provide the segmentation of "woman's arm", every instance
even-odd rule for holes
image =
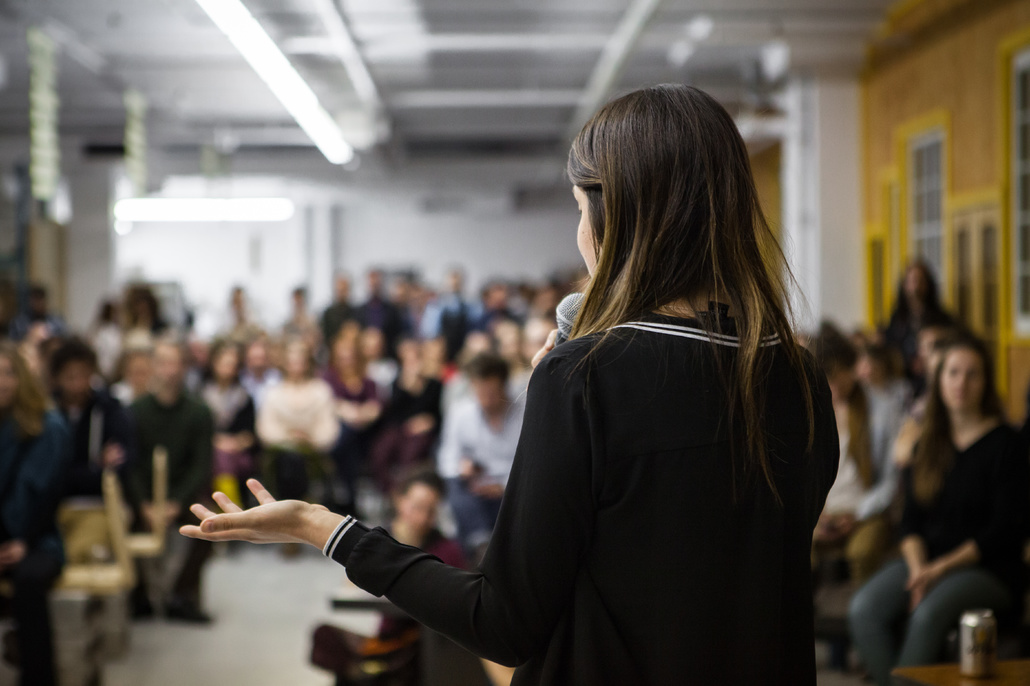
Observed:
[[[523,431],[493,539],[479,571],[460,571],[417,549],[399,544],[380,528],[370,531],[359,523],[296,501],[273,502],[238,514],[212,515],[196,505],[193,511],[205,519],[201,527],[184,527],[183,534],[217,540],[299,540],[325,547],[324,552],[346,566],[350,580],[376,595],[384,595],[420,622],[447,635],[478,655],[506,665],[522,664],[546,645],[558,620],[570,601],[573,585],[592,537],[595,517],[595,489],[599,487],[600,422],[586,395],[582,373],[569,376],[575,361],[549,355],[534,373],[530,384]]]

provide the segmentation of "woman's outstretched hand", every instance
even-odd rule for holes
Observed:
[[[321,548],[342,518],[320,505],[315,505],[297,500],[277,501],[256,479],[249,479],[246,484],[259,502],[257,506],[244,511],[221,492],[214,493],[213,497],[224,513],[219,515],[200,504],[194,504],[189,509],[201,520],[199,525],[186,525],[179,528],[183,536],[211,541],[241,540],[256,543],[306,543]]]

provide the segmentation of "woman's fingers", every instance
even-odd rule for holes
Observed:
[[[248,487],[255,496],[260,504],[263,505],[276,502],[276,500],[262,484],[255,479],[250,479],[246,482]]]
[[[243,510],[226,495],[221,492],[215,492],[212,497],[221,508],[223,512],[232,513],[242,512]]]
[[[211,517],[216,516],[216,514],[202,504],[196,503],[189,508],[193,514],[203,521]]]

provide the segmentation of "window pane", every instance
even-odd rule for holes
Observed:
[[[1030,224],[1023,224],[1020,228],[1019,237],[1020,239],[1018,249],[1020,257],[1020,262],[1030,262]]]
[[[1019,308],[1021,314],[1030,314],[1030,276],[1025,275],[1020,277],[1020,287]]]

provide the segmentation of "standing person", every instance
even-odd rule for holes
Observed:
[[[239,380],[242,363],[240,346],[228,340],[216,344],[210,353],[210,364],[206,380],[201,391],[201,396],[212,413],[214,423],[213,464],[214,485],[216,489],[226,494],[238,504],[243,502],[240,484],[254,472],[253,458],[256,447],[256,413],[253,401]]]
[[[1030,473],[1026,453],[1015,431],[1004,423],[988,351],[982,342],[965,336],[949,342],[933,380],[923,430],[910,465],[903,471],[904,511],[901,527],[902,559],[889,564],[853,597],[849,611],[852,638],[873,678],[882,686],[892,683],[890,672],[894,667],[937,663],[949,631],[956,627],[964,610],[991,608],[1003,624],[1022,619],[1027,570],[1022,558],[1030,505]],[[895,626],[904,618],[908,619],[900,649],[895,638]]]
[[[388,299],[385,293],[384,272],[379,269],[373,269],[368,272],[367,279],[368,299],[358,308],[357,316],[362,328],[371,328],[380,330],[384,337],[386,355],[392,358],[395,354],[395,346],[398,339],[405,332],[403,318],[397,306]]]
[[[12,340],[19,341],[25,338],[31,328],[40,325],[45,326],[46,330],[45,338],[59,338],[64,336],[67,332],[66,324],[61,317],[50,310],[48,293],[45,287],[41,285],[33,285],[28,289],[27,304],[27,309],[16,316],[9,325],[9,336]]]
[[[230,294],[230,306],[228,316],[224,326],[224,337],[238,344],[246,344],[253,340],[261,335],[260,326],[254,321],[245,292],[242,286],[234,286]]]
[[[321,326],[323,341],[327,346],[331,346],[346,322],[357,321],[357,312],[351,303],[351,282],[349,277],[343,274],[337,274],[334,280],[334,301],[323,313],[321,320]]]
[[[250,395],[255,405],[256,410],[260,411],[264,399],[269,389],[274,387],[282,382],[282,372],[272,364],[270,357],[269,341],[264,337],[259,337],[248,344],[245,351],[245,365],[241,377],[241,383]]]
[[[55,522],[55,513],[70,455],[70,441],[66,427],[57,412],[47,410],[46,393],[11,343],[1,342],[0,347],[0,579],[8,579],[13,587],[12,607],[20,647],[21,667],[19,682],[22,686],[52,686],[56,684],[54,654],[48,593],[59,575],[64,562],[63,545]]]
[[[138,524],[151,531],[179,523],[188,512],[184,506],[207,488],[211,481],[213,428],[211,413],[202,401],[188,393],[185,384],[187,354],[183,345],[162,339],[154,347],[154,374],[152,392],[136,400],[130,409],[136,430],[136,458],[129,469],[128,493],[139,514]],[[151,566],[150,578],[162,576],[173,580],[169,595],[161,598],[168,619],[207,624],[212,620],[201,608],[201,580],[203,568],[211,552],[210,543],[194,540],[187,548],[183,562],[170,545],[164,559]],[[164,512],[155,511],[152,500],[153,452],[159,445],[167,450],[168,490]],[[135,597],[137,615],[143,616],[153,612],[141,583]],[[154,592],[163,597],[165,589],[162,583]]]
[[[444,291],[427,306],[421,322],[421,334],[424,340],[443,338],[446,343],[446,362],[453,362],[461,351],[470,328],[473,314],[471,307],[464,299],[464,272],[459,268],[453,268],[448,272]]]
[[[894,310],[884,333],[885,343],[901,352],[906,376],[914,386],[917,395],[920,391],[921,371],[916,364],[919,353],[918,335],[921,328],[928,326],[952,326],[951,318],[940,305],[937,285],[928,265],[920,260],[915,260],[907,267],[898,288]]]
[[[300,502],[276,502],[254,481],[262,506],[242,512],[218,494],[225,515],[194,507],[203,524],[184,528],[183,534],[216,540],[307,541],[347,567],[348,578],[489,660],[517,666],[514,685],[680,684],[687,678],[698,684],[811,686],[815,684],[812,588],[810,565],[811,534],[836,473],[839,449],[829,389],[790,327],[783,261],[759,206],[745,146],[731,116],[712,97],[688,86],[666,85],[636,91],[605,105],[573,142],[568,168],[582,213],[577,244],[592,275],[569,342],[537,354],[520,442],[490,547],[478,570],[460,571],[359,522]]]
[[[136,347],[152,346],[156,338],[162,335],[168,327],[168,323],[161,315],[159,301],[150,286],[144,284],[131,287],[128,291],[125,298],[126,319],[124,340],[127,346]]]
[[[303,339],[312,350],[316,350],[319,344],[320,332],[319,326],[308,310],[307,289],[303,287],[296,287],[291,294],[292,313],[282,328],[282,340],[297,338]]]
[[[97,368],[107,383],[114,381],[123,347],[121,326],[118,320],[118,310],[117,303],[112,300],[102,302],[90,336],[91,343],[97,354]]]
[[[518,445],[525,407],[520,398],[513,400],[508,391],[510,368],[508,362],[494,353],[481,353],[468,362],[466,370],[473,392],[471,397],[456,405],[449,413],[444,426],[438,458],[439,471],[448,483],[448,497],[458,528],[458,537],[470,559],[480,560],[491,538]]]

